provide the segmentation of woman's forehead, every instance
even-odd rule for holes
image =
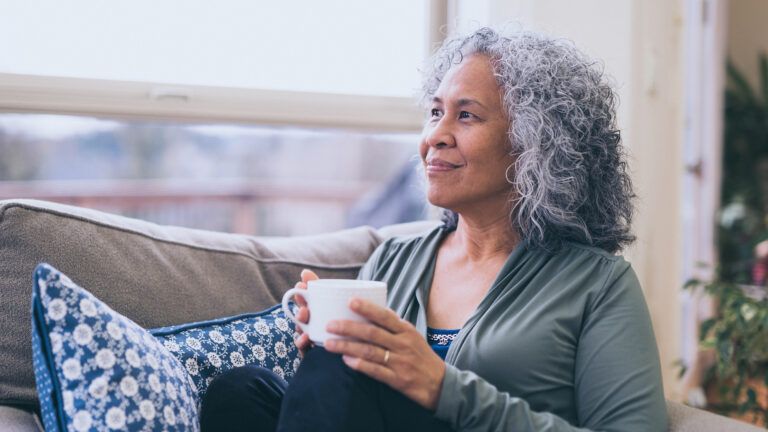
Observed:
[[[475,100],[487,105],[492,102],[500,105],[500,88],[496,79],[490,59],[486,55],[477,54],[466,57],[459,63],[451,67],[445,75],[434,96],[441,101],[446,102],[450,100],[457,102],[461,100]]]

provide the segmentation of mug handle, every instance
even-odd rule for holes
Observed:
[[[288,304],[289,301],[294,295],[299,294],[303,296],[308,303],[309,301],[309,293],[307,289],[297,288],[291,288],[283,294],[282,303],[282,308],[286,316],[297,325],[306,333],[308,331],[307,324],[301,322],[297,320],[297,319],[291,310]]]

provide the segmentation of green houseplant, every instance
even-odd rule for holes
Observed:
[[[701,323],[700,334],[702,347],[714,350],[715,364],[707,373],[704,384],[711,390],[707,408],[724,414],[735,415],[768,427],[768,315],[768,290],[766,286],[768,258],[755,256],[755,246],[768,238],[768,57],[763,53],[760,57],[760,81],[758,89],[754,89],[742,73],[729,61],[727,65],[727,85],[725,95],[725,123],[720,221],[718,229],[718,244],[719,266],[712,281],[691,280],[685,286],[689,288],[700,287],[716,301],[717,309],[716,316]]]
[[[719,304],[717,316],[704,321],[701,325],[700,334],[702,348],[714,350],[716,359],[715,366],[709,370],[705,378],[707,385],[716,392],[716,399],[708,401],[708,409],[724,414],[741,416],[756,423],[768,426],[768,396],[765,391],[768,386],[768,299],[764,294],[764,287],[752,287],[716,279],[710,282],[690,281],[687,287],[703,287],[706,293],[714,297]]]
[[[763,53],[760,57],[760,84],[758,89],[754,89],[745,77],[730,61],[727,65],[727,85],[725,95],[725,111],[721,201],[721,223],[718,230],[718,242],[721,278],[730,281],[748,284],[753,283],[751,271],[754,260],[754,246],[768,237],[768,57]]]

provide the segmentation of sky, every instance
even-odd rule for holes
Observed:
[[[47,139],[60,139],[75,135],[95,132],[112,130],[120,126],[120,122],[81,116],[70,116],[35,114],[0,114],[0,129],[13,134],[22,134],[36,138]]]

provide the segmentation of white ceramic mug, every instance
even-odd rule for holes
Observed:
[[[385,282],[343,279],[319,279],[309,281],[307,289],[293,288],[287,291],[282,298],[282,307],[287,317],[294,321],[301,328],[303,332],[308,334],[311,341],[320,346],[328,339],[342,337],[327,332],[326,327],[329,321],[336,320],[352,320],[362,322],[368,321],[352,311],[349,307],[349,300],[354,297],[369,301],[382,307],[386,307],[386,293],[387,287]],[[288,306],[289,299],[298,294],[305,299],[310,310],[310,318],[308,323],[300,323]]]

